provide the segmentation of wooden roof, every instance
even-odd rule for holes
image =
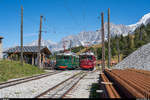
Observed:
[[[0,39],[3,39],[2,35],[1,37],[0,35]]]
[[[23,52],[28,53],[37,53],[38,51],[38,46],[23,46]],[[21,51],[21,46],[17,46],[13,48],[9,48],[8,50],[4,51],[4,53],[15,53],[13,52],[20,53]],[[40,51],[43,51],[47,53],[45,54],[51,54],[50,50],[45,46],[41,46],[40,49]]]

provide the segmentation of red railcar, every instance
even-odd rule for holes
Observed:
[[[86,52],[88,53],[83,53],[79,55],[80,64],[80,68],[83,69],[88,69],[93,70],[96,64],[96,57],[95,59],[94,53],[90,52]]]

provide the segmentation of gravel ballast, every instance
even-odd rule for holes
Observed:
[[[0,90],[0,98],[33,98],[43,92],[59,83],[70,77],[79,72],[81,71],[62,71],[64,72],[60,73],[50,76],[46,77],[36,80],[31,81],[24,83],[9,87],[1,89]]]
[[[92,84],[98,83],[99,73],[99,71],[92,73],[88,73],[83,79],[78,82],[80,83],[77,83],[75,87],[64,97],[66,98],[89,98],[90,96],[90,92]]]
[[[132,68],[141,69],[146,70],[150,70],[150,43],[147,44],[138,49],[123,60],[112,68],[117,69]]]

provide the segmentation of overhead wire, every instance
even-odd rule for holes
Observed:
[[[72,12],[67,5],[67,4],[66,0],[64,0],[64,7],[68,12],[72,19],[76,25],[80,25],[79,24],[75,18],[74,17],[72,13]]]
[[[96,31],[100,30],[100,15],[96,16],[96,24],[97,28],[96,26]]]
[[[43,32],[47,33],[51,33],[50,31],[54,31],[52,33],[57,34],[55,33],[57,33],[55,27],[56,26],[51,26],[52,27],[54,27],[50,29],[50,26],[48,23],[47,17],[46,19],[44,16],[44,22],[43,20],[44,24],[43,25],[44,29],[45,29],[47,30]],[[67,2],[68,1],[64,0],[64,7],[67,11],[69,15],[70,15],[72,19],[75,24],[76,25],[82,27],[80,25],[82,24],[78,22],[73,15],[72,10],[67,6]],[[86,30],[87,27],[86,22],[86,9],[85,0],[83,0],[83,8],[82,12],[83,24],[86,24],[84,25],[83,26],[83,30]],[[36,26],[37,25],[38,21],[37,20],[30,17],[29,19],[29,16],[25,16],[24,19],[37,24],[34,24]],[[36,33],[39,31],[34,32]]]
[[[86,24],[86,19],[85,21],[86,17],[86,9],[85,11],[86,6],[86,2],[85,1],[87,0],[82,0],[83,2],[82,6],[83,5],[82,17],[83,15],[83,31],[86,31],[86,27],[87,29]]]

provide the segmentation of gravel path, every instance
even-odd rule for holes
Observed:
[[[88,73],[87,76],[86,76],[81,80],[79,82],[65,97],[66,98],[89,98],[90,94],[90,90],[93,83],[98,83],[99,71],[92,73]]]
[[[81,71],[65,71],[61,73],[60,73],[50,76],[37,80],[35,80],[28,82],[20,84],[6,88],[2,89],[0,89],[0,98],[32,98],[47,90],[47,89],[52,87],[66,79],[70,77],[79,72]]]

